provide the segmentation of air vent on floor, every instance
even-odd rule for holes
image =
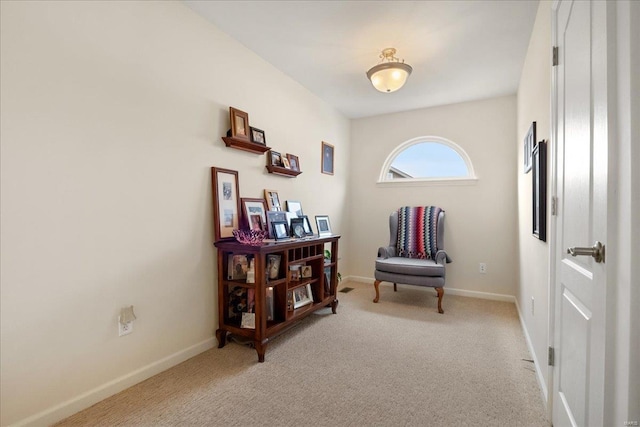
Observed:
[[[346,293],[350,292],[351,291],[355,289],[350,287],[345,287],[341,289],[340,288],[339,292]]]

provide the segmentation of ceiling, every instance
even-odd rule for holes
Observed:
[[[516,93],[538,5],[538,0],[406,1],[206,1],[184,0],[188,6],[248,48],[350,118],[357,118],[506,95]],[[367,70],[380,62],[379,55],[387,46],[396,48],[398,57],[414,68],[404,88],[392,93],[383,93],[376,91],[366,77]]]

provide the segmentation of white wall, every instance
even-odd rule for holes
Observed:
[[[532,172],[523,174],[523,141],[532,122],[536,121],[537,141],[546,140],[548,157],[554,149],[550,142],[551,93],[551,2],[542,0],[539,6],[522,73],[518,93],[518,106],[517,137],[514,143],[517,148],[516,162],[518,166],[517,174],[518,194],[518,263],[520,267],[516,297],[521,317],[539,368],[538,374],[545,396],[547,395],[548,373],[546,361],[548,342],[549,302],[549,244],[532,236]],[[552,237],[547,226],[547,241]],[[548,163],[548,178],[552,166]],[[532,314],[532,297],[534,301],[534,310]],[[552,193],[548,184],[548,196]],[[547,213],[547,225],[551,223]],[[547,202],[548,210],[551,203]]]
[[[351,206],[350,237],[350,275],[372,279],[377,248],[389,242],[388,217],[391,212],[404,205],[437,205],[446,210],[445,233],[445,245],[454,262],[447,265],[447,287],[469,291],[511,295],[515,295],[517,275],[516,212],[516,163],[514,159],[516,155],[516,100],[514,95],[486,100],[463,103],[354,120],[352,124],[352,143],[351,184],[349,194]],[[454,142],[463,148],[470,157],[479,180],[473,185],[443,185],[391,187],[376,185],[383,163],[392,150],[404,142],[419,136],[439,136]],[[478,274],[479,262],[487,262],[488,274]]]
[[[29,418],[40,423],[48,423],[213,345],[217,320],[210,166],[238,170],[241,197],[261,197],[264,188],[279,190],[282,198],[300,200],[307,214],[330,214],[334,230],[345,231],[347,174],[349,169],[349,121],[277,70],[177,2],[0,2],[1,9],[1,350],[1,425],[5,425]],[[299,155],[303,174],[292,180],[265,174],[265,157],[226,148],[220,138],[228,128],[228,106],[248,111],[251,124],[265,130],[268,146]],[[116,325],[119,308],[132,303],[138,317],[132,334],[119,339]],[[335,176],[320,175],[320,141],[335,144]],[[349,253],[341,251],[346,266]]]

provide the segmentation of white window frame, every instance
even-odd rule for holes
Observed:
[[[470,158],[463,148],[454,142],[442,137],[434,136],[421,136],[406,141],[395,148],[388,156],[383,164],[377,183],[378,186],[418,186],[441,185],[474,185],[479,181]],[[421,143],[438,143],[447,146],[455,151],[464,161],[469,175],[458,177],[404,178],[398,179],[389,179],[388,174],[390,167],[397,156],[403,151],[412,146]]]

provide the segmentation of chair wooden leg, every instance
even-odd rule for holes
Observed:
[[[375,280],[374,284],[376,295],[373,301],[374,303],[378,303],[379,299],[379,284],[382,282],[378,280]]]
[[[444,312],[441,305],[443,296],[444,294],[444,289],[440,287],[439,288],[435,288],[438,298],[438,312],[441,314],[445,313]]]
[[[397,284],[396,283],[392,284],[394,285],[394,292],[397,292]]]

